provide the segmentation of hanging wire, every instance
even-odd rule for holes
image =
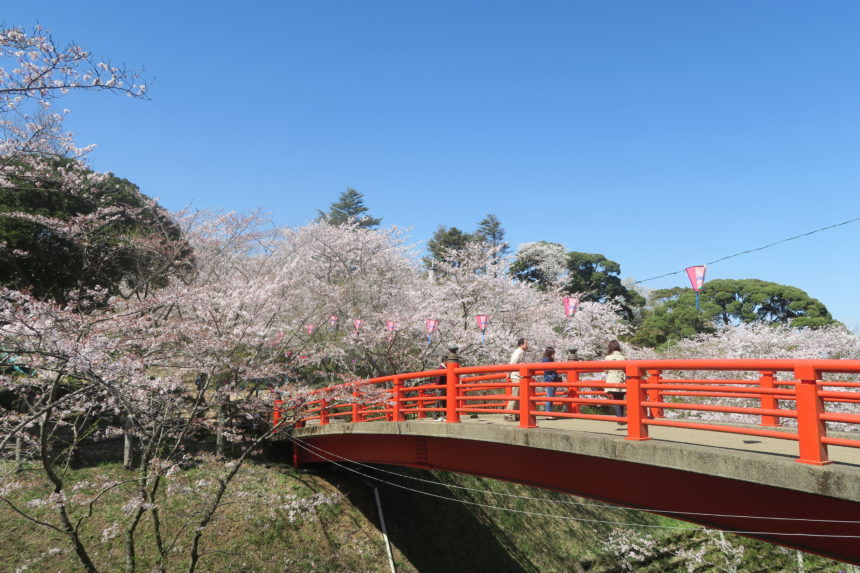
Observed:
[[[853,222],[860,221],[860,216],[835,224],[820,228],[804,233],[790,237],[759,247],[743,251],[730,255],[705,263],[705,265],[710,265],[730,259],[738,256],[755,252],[786,242],[811,235],[820,232],[848,224]],[[685,272],[686,269],[676,271],[636,281],[632,284],[639,284],[645,282],[679,274]]]
[[[286,434],[287,439],[299,447],[313,454],[320,455],[339,468],[352,472],[364,478],[374,480],[380,483],[419,494],[473,506],[533,516],[554,518],[572,521],[657,529],[682,530],[692,530],[688,527],[653,525],[574,517],[557,514],[515,509],[465,500],[412,488],[368,474],[334,461],[333,458],[338,458],[348,463],[365,467],[369,466],[333,453],[318,447],[307,444]],[[754,531],[746,530],[722,530],[728,533],[793,537],[819,537],[860,539],[860,535],[843,535]],[[505,494],[462,487],[462,489],[496,495],[543,501],[545,502],[550,500]],[[782,519],[815,522],[827,522],[831,520],[819,520],[788,518],[775,518],[725,515],[724,517],[732,517],[758,519]],[[436,482],[415,478],[420,481],[438,485],[449,485]],[[687,515],[724,516],[719,514],[705,514],[686,513]],[[650,511],[642,508],[619,508],[637,511]],[[408,478],[402,474],[379,469],[384,472]],[[832,520],[836,523],[858,523],[853,521]],[[666,512],[676,514],[685,514],[685,512]],[[599,506],[602,504],[575,504]],[[655,508],[652,512],[665,512]],[[614,507],[607,505],[602,505],[602,507]]]

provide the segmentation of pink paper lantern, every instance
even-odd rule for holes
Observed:
[[[354,331],[356,335],[362,326],[364,321],[360,318],[357,318],[353,320]]]
[[[398,323],[398,321],[390,320],[386,320],[385,325],[386,323],[386,329],[387,329],[389,333],[391,333],[395,330],[396,330]]]
[[[578,309],[578,306],[580,302],[580,299],[576,297],[566,297],[563,299],[565,311],[566,316],[570,318],[574,316]]]
[[[427,334],[430,335],[437,329],[439,321],[437,319],[429,318],[425,320],[425,325]]]
[[[705,280],[706,266],[704,265],[695,266],[687,267],[686,270],[693,290],[697,292],[702,290],[703,284]]]
[[[276,346],[283,341],[284,337],[284,333],[283,331],[279,331],[276,336],[277,337],[270,342],[271,346]]]
[[[479,330],[480,329],[482,333],[486,330],[488,323],[488,315],[484,314],[480,314],[475,316]]]
[[[313,335],[315,331],[316,327],[314,324],[306,324],[305,327],[306,330],[309,335]]]
[[[331,315],[328,321],[330,326],[336,326],[338,322],[338,316],[334,315]]]

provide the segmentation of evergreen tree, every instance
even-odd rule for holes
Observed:
[[[0,184],[0,277],[0,286],[27,291],[40,299],[50,299],[63,304],[71,293],[99,287],[106,289],[110,294],[128,296],[147,288],[161,285],[170,273],[192,271],[195,258],[190,245],[184,240],[180,226],[166,211],[127,180],[110,175],[83,192],[73,193],[62,190],[59,182],[46,179],[37,184],[22,173]],[[69,160],[44,161],[58,171],[70,166]],[[81,171],[94,176],[93,172]]]
[[[509,251],[509,244],[504,241],[505,231],[501,224],[500,220],[493,214],[488,214],[484,219],[479,222],[478,227],[473,236],[476,241],[483,242],[494,248],[499,248],[499,256],[503,255]]]
[[[359,227],[366,228],[374,228],[381,224],[382,219],[370,216],[365,214],[368,210],[364,203],[364,197],[362,193],[348,186],[346,191],[340,194],[338,200],[330,205],[328,213],[318,210],[319,215],[317,221],[323,221],[331,225],[338,226],[342,225],[351,220],[355,220]]]
[[[430,256],[424,260],[428,266],[432,266],[432,260],[443,261],[453,261],[457,259],[457,253],[463,250],[469,243],[472,237],[471,235],[455,227],[449,227],[440,226],[428,242],[427,247]]]
[[[745,323],[782,324],[794,327],[818,327],[827,326],[835,323],[825,305],[802,290],[792,286],[753,279],[717,279],[705,283],[700,294],[700,310],[695,309],[695,292],[688,288],[678,287],[654,291],[652,298],[653,310],[638,329],[633,339],[634,343],[647,346],[659,346],[697,334],[713,332],[716,328]]]
[[[619,297],[622,301],[622,310],[627,319],[633,321],[635,314],[635,309],[644,305],[645,300],[639,293],[624,286],[619,276],[621,269],[617,262],[607,259],[604,255],[595,253],[569,252],[567,256],[567,283],[564,290],[569,293],[582,293],[582,301],[602,302]]]

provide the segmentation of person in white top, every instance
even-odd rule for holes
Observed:
[[[525,362],[524,355],[528,348],[528,341],[521,337],[517,342],[517,347],[513,352],[510,358],[509,364],[517,364]],[[512,397],[519,397],[519,384],[521,377],[518,370],[510,373],[510,380],[514,385],[511,390]],[[519,400],[513,399],[507,402],[507,410],[515,410]],[[519,421],[519,415],[505,415],[505,421]]]

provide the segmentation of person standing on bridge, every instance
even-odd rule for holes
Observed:
[[[626,358],[622,353],[620,344],[617,340],[613,340],[608,344],[607,355],[603,360],[626,360]],[[606,384],[625,384],[626,380],[626,372],[622,369],[615,369],[607,371]],[[606,392],[615,400],[625,400],[626,396],[626,392],[625,388],[609,387]],[[613,404],[612,407],[616,416],[621,417],[625,417],[625,407],[622,405]],[[624,422],[619,421],[618,424],[624,424]]]
[[[555,383],[562,380],[557,371],[546,369],[543,375],[544,382]],[[555,351],[555,347],[547,347],[543,355],[542,362],[554,362]],[[553,409],[552,401],[547,400],[545,404],[545,411],[550,419],[556,419],[552,417]],[[555,397],[556,387],[554,386],[547,386],[545,389],[546,397],[551,398]]]
[[[509,379],[513,384],[511,391],[512,399],[507,402],[507,410],[516,410],[518,402],[515,398],[519,396],[519,385],[521,377],[519,371],[516,370],[510,373]],[[517,347],[511,355],[509,364],[517,364],[525,362],[524,355],[528,348],[528,341],[521,337],[517,342]],[[505,421],[519,421],[519,415],[505,415]]]

